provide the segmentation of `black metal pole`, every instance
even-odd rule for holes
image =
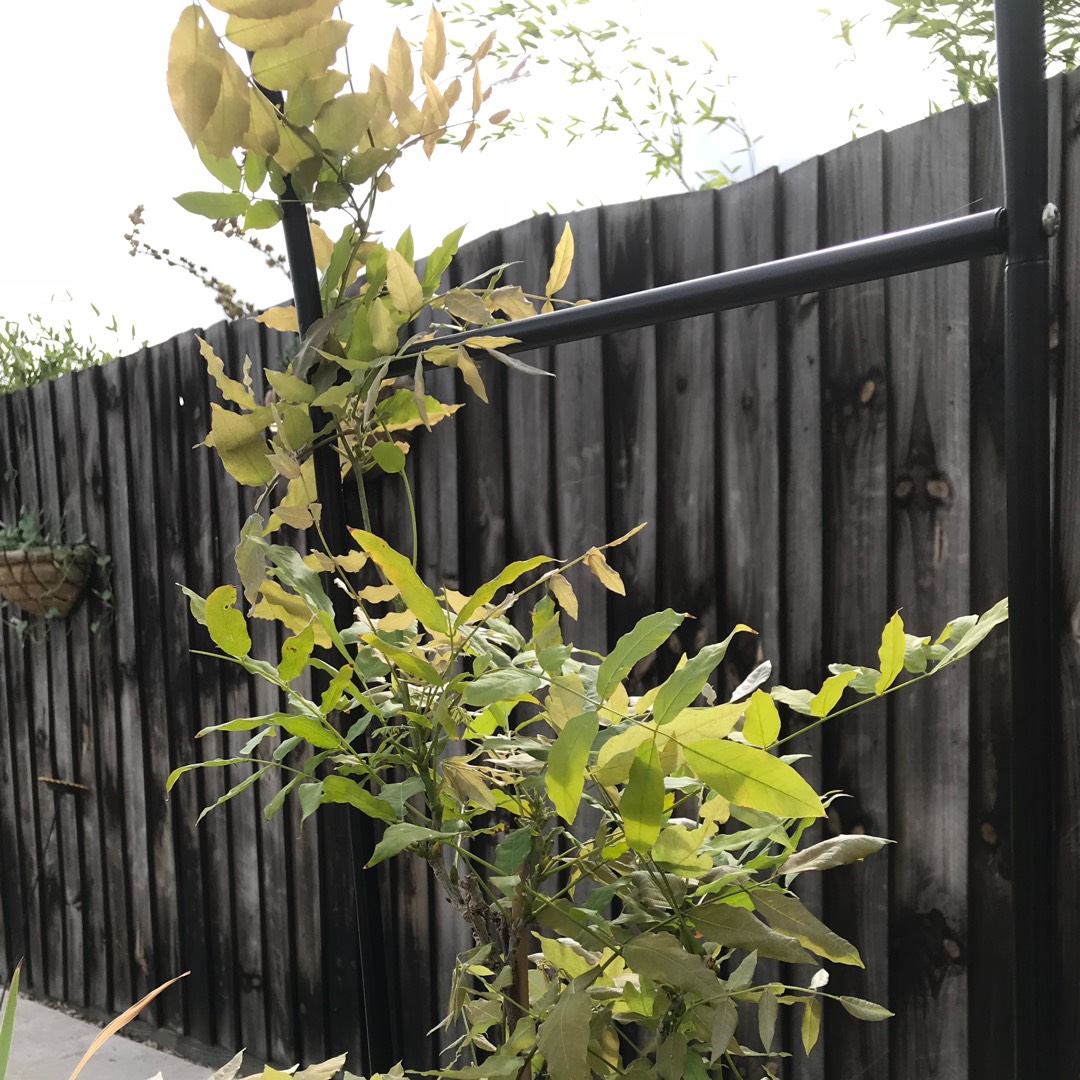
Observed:
[[[1014,1076],[1058,1076],[1054,985],[1054,956],[1054,777],[1057,682],[1052,581],[1049,355],[1049,272],[1047,235],[1042,222],[1048,187],[1048,149],[1043,2],[1039,0],[995,0],[999,95],[1008,233],[1005,279],[1005,386],[1009,634],[1012,718],[1012,870],[1015,972],[1014,999]]]
[[[365,864],[377,841],[373,820],[344,808],[332,808],[344,822],[346,835],[335,844],[332,857],[350,860],[350,879],[355,898],[362,1002],[362,1044],[365,1051],[364,1070],[369,1074],[389,1069],[396,1059],[387,992],[390,976],[386,954],[378,876],[375,872],[358,874],[355,866]],[[302,337],[323,314],[321,293],[306,209],[298,199],[290,179],[287,175],[279,203],[299,329]],[[346,523],[339,460],[332,444],[316,449],[314,460],[316,487],[322,509],[319,527],[332,551],[347,552],[351,543]],[[338,625],[350,625],[354,614],[347,594],[332,585],[326,589],[332,600]],[[278,111],[284,111],[283,94],[258,87]],[[329,416],[316,408],[311,418],[316,431],[325,426]],[[339,941],[325,940],[324,955],[341,946]],[[331,888],[345,884],[335,872],[330,875]],[[318,538],[312,529],[312,540],[318,545]],[[337,663],[336,654],[326,659]]]
[[[478,335],[513,336],[519,342],[501,349],[507,353],[521,352],[730,309],[915,271],[1004,252],[1007,233],[1003,210],[995,209],[803,254],[573,307],[512,322],[437,338],[439,344],[456,344]],[[391,370],[393,374],[411,372],[412,364],[398,363]]]

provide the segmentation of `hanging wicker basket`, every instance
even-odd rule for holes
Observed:
[[[73,547],[37,547],[0,552],[0,597],[31,615],[64,617],[71,611],[86,587],[94,561],[94,551],[86,544]]]

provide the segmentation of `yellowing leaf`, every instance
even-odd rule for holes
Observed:
[[[567,222],[557,246],[550,271],[545,290],[547,296],[552,297],[565,286],[571,270],[574,254],[574,239],[569,222]]]
[[[337,5],[338,0],[306,0],[305,4],[297,10],[270,18],[247,18],[232,14],[227,21],[225,35],[230,42],[241,49],[252,52],[271,47],[280,47],[299,36],[313,25],[328,18]]]
[[[249,85],[246,77],[233,58],[226,53],[224,57],[219,97],[213,113],[202,133],[201,140],[210,153],[218,157],[230,156],[234,148],[242,145],[244,135],[249,126],[250,112]]]
[[[395,29],[389,50],[386,74],[388,81],[392,83],[406,95],[411,95],[414,88],[414,72],[411,54],[408,44],[403,37],[399,29]]]
[[[488,324],[491,320],[491,314],[485,304],[473,291],[463,288],[451,289],[440,298],[441,305],[462,320],[480,325]]]
[[[168,90],[174,111],[192,144],[199,140],[216,107],[220,93],[225,54],[218,42],[216,35],[197,4],[193,4],[182,11],[170,41],[167,75]]]
[[[572,619],[577,619],[579,611],[578,599],[569,581],[561,573],[554,573],[548,580],[548,585],[553,595],[560,605]]]
[[[489,403],[485,387],[476,364],[463,348],[459,347],[458,352],[457,368],[459,369],[466,384],[485,404]]]
[[[317,269],[321,272],[329,265],[334,249],[334,243],[320,226],[313,222],[309,222],[309,231]]]
[[[820,999],[816,997],[806,998],[803,1004],[803,1013],[800,1028],[801,1041],[805,1052],[808,1056],[819,1038],[822,1011]]]
[[[763,748],[770,747],[779,735],[781,723],[778,711],[771,696],[760,690],[755,690],[746,706],[746,716],[743,728],[743,735],[751,745]]]
[[[584,564],[598,579],[606,588],[620,595],[626,596],[625,586],[620,576],[608,563],[600,549],[593,547],[584,556]]]
[[[277,331],[298,333],[299,331],[296,309],[293,305],[269,308],[255,317],[257,321]]]
[[[257,404],[251,391],[243,383],[229,377],[225,374],[223,361],[203,338],[197,336],[201,354],[206,361],[208,370],[220,390],[225,400],[233,402],[248,410],[256,409]]]
[[[262,157],[272,156],[278,152],[280,145],[280,123],[277,112],[267,99],[264,94],[253,86],[248,86],[249,110],[249,127],[242,137],[241,145]]]
[[[586,767],[591,746],[599,730],[599,718],[596,712],[587,712],[570,719],[559,734],[549,753],[548,768],[545,773],[546,790],[558,814],[567,822],[573,823],[583,794]]]
[[[251,641],[243,614],[234,607],[236,599],[236,588],[230,585],[223,585],[214,590],[206,599],[205,606],[206,625],[212,639],[223,651],[235,657],[247,656],[251,649]]]
[[[430,13],[424,42],[422,50],[422,73],[433,80],[439,75],[445,65],[447,50],[444,26],[442,17],[438,10],[433,6]]]
[[[263,87],[289,92],[298,88],[307,80],[316,78],[324,74],[334,62],[338,51],[345,43],[351,25],[341,20],[330,20],[313,25],[300,37],[283,46],[258,50],[252,57],[252,75]]]
[[[239,483],[249,486],[262,486],[274,479],[276,473],[267,456],[270,451],[263,434],[270,423],[270,409],[261,408],[243,415],[226,410],[216,403],[211,403],[211,430],[203,443],[216,449],[223,466]]]
[[[382,616],[378,621],[378,630],[389,632],[405,630],[414,625],[416,621],[415,615],[409,611],[398,612],[394,611]]]
[[[328,102],[318,115],[315,125],[315,134],[322,146],[342,152],[354,149],[365,139],[369,128],[379,109],[379,100],[373,94],[357,92],[341,95]]]
[[[385,303],[381,299],[375,301],[372,305],[369,312],[369,324],[371,332],[372,343],[376,356],[385,356],[394,354],[397,350],[399,343],[398,328]]]
[[[351,529],[352,534],[357,543],[382,570],[389,582],[397,587],[409,610],[432,632],[447,634],[449,630],[446,613],[433,593],[419,577],[407,557],[394,550],[383,538],[363,530]]]
[[[897,611],[883,630],[879,654],[881,676],[877,681],[875,688],[877,694],[883,693],[895,680],[903,669],[906,646],[906,639],[903,620]]]
[[[721,739],[700,741],[686,746],[684,751],[687,764],[704,783],[734,804],[763,811],[783,818],[824,816],[821,799],[793,767],[760,749]]]
[[[329,636],[326,631],[314,618],[312,610],[302,597],[287,591],[277,581],[267,580],[260,586],[260,599],[251,609],[251,617],[279,621],[295,634],[299,635],[309,628],[313,631],[315,646],[327,649],[331,644]]]
[[[630,766],[629,778],[620,801],[619,808],[623,821],[626,841],[630,848],[640,854],[647,853],[659,836],[663,814],[664,794],[663,776],[656,742],[650,738],[639,747]]]
[[[314,156],[318,153],[318,149],[309,144],[307,140],[311,135],[305,137],[277,118],[275,121],[278,140],[277,148],[273,153],[274,160],[279,164],[284,172],[291,173],[295,171],[301,162],[305,161]]]
[[[797,897],[780,892],[764,889],[755,889],[751,897],[755,907],[775,930],[798,940],[804,947],[821,956],[838,963],[860,967],[864,966],[855,946],[830,930],[807,909]]]
[[[247,18],[270,19],[290,14],[309,6],[314,0],[209,0],[212,6],[226,13]]]
[[[369,586],[361,590],[358,595],[362,601],[373,603],[387,602],[397,597],[399,593],[397,586],[390,584],[389,585]]]
[[[809,701],[812,716],[827,717],[842,697],[845,688],[858,674],[857,670],[849,670],[834,675],[825,681],[818,693]]]
[[[411,264],[396,250],[392,249],[387,252],[387,287],[391,300],[398,311],[405,315],[412,315],[420,310],[424,303],[423,290]]]

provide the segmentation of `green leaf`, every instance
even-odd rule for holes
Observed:
[[[789,707],[794,711],[806,715],[812,715],[810,703],[813,696],[809,690],[803,689],[792,689],[782,685],[776,685],[771,689],[770,693],[774,700]]]
[[[314,627],[308,626],[299,633],[287,639],[282,643],[281,658],[278,668],[279,675],[284,682],[291,683],[305,669],[314,647]]]
[[[568,720],[551,748],[545,779],[546,790],[558,814],[567,822],[573,824],[584,789],[585,772],[591,747],[599,729],[599,715],[595,712],[587,712]]]
[[[840,700],[846,687],[855,679],[858,672],[851,670],[835,674],[826,680],[817,694],[811,699],[810,704],[811,716],[824,717],[828,715]]]
[[[778,1008],[777,997],[769,990],[765,990],[758,1001],[758,1029],[763,1048],[766,1053],[771,1051],[775,1030]]]
[[[725,947],[757,951],[760,956],[792,963],[815,963],[813,957],[791,936],[773,929],[755,917],[753,913],[745,908],[719,902],[712,902],[690,909],[688,916],[693,925],[709,940]]]
[[[299,787],[297,793],[302,812],[301,823],[313,814],[324,801],[324,792],[323,783],[321,782],[306,783]]]
[[[405,806],[408,799],[424,791],[423,781],[416,777],[411,777],[404,781],[384,785],[378,797],[390,805],[394,813],[394,820],[399,821],[405,816]]]
[[[540,566],[554,561],[550,556],[537,556],[532,558],[511,563],[476,591],[462,608],[455,619],[454,624],[455,630],[466,622],[474,612],[492,601],[499,591],[515,582],[526,573]]]
[[[406,455],[395,441],[384,440],[378,440],[371,447],[372,456],[384,473],[392,474],[404,472],[406,463]]]
[[[227,792],[221,796],[211,805],[204,808],[198,816],[197,823],[201,821],[208,813],[240,794],[259,780],[269,771],[272,766],[264,766],[247,777]]]
[[[456,839],[459,834],[447,832],[439,832],[429,828],[409,823],[396,823],[389,826],[376,846],[366,866],[373,866],[416,844],[427,841]]]
[[[830,930],[807,909],[797,897],[780,892],[766,889],[755,889],[751,895],[755,908],[761,912],[769,924],[780,933],[793,937],[809,950],[834,962],[859,967],[864,966],[855,946]]]
[[[233,606],[236,600],[236,588],[231,585],[223,585],[214,590],[206,599],[205,607],[207,628],[213,641],[225,652],[235,657],[247,656],[251,649],[251,641],[243,614]]]
[[[496,849],[494,862],[496,867],[504,874],[508,875],[516,873],[521,865],[528,857],[532,849],[534,834],[533,828],[528,826],[510,831]]]
[[[485,708],[499,701],[515,699],[530,694],[542,685],[542,681],[538,676],[514,667],[506,667],[490,671],[468,683],[465,688],[462,699],[465,704],[476,707]]]
[[[230,218],[244,214],[251,205],[249,197],[240,192],[188,192],[175,197],[175,201],[184,209],[189,212],[217,220]]]
[[[858,1019],[866,1021],[882,1021],[893,1017],[894,1013],[882,1006],[867,1000],[849,996],[841,996],[838,1000],[847,1012]]]
[[[605,702],[618,685],[626,678],[637,663],[660,647],[683,622],[686,616],[669,609],[645,617],[630,631],[620,638],[608,656],[601,663],[597,678],[597,694]]]
[[[775,742],[779,735],[781,724],[779,714],[771,695],[761,690],[755,690],[748,701],[743,728],[743,735],[750,744],[762,748],[767,748]]]
[[[630,767],[629,778],[621,796],[619,808],[623,821],[626,841],[630,848],[640,854],[647,853],[659,836],[663,814],[664,794],[664,776],[655,739],[649,739],[638,747]]]
[[[791,874],[812,871],[822,871],[862,860],[893,841],[863,834],[844,834],[826,840],[795,853],[780,867],[780,874]]]
[[[279,789],[264,807],[263,813],[266,820],[272,820],[283,807],[288,795],[297,785],[303,777],[296,775]]]
[[[2,1018],[0,1018],[0,1080],[6,1076],[13,1039],[15,1014],[17,1004],[22,963],[21,959],[15,966],[7,991],[7,998]]]
[[[350,529],[351,533],[358,544],[382,570],[391,584],[395,585],[408,608],[430,632],[448,634],[450,630],[446,613],[431,590],[421,580],[407,557],[394,550],[386,541],[372,533],[357,529]]]
[[[1008,619],[1008,598],[1006,597],[980,616],[977,623],[966,632],[958,643],[937,666],[936,670],[941,668],[955,661],[968,654],[988,635],[991,630]]]
[[[245,214],[243,226],[244,230],[257,230],[270,228],[275,226],[282,220],[282,212],[279,204],[272,200],[257,200],[251,204]]]
[[[672,987],[707,1001],[719,996],[724,989],[714,972],[708,968],[702,958],[685,950],[674,936],[659,932],[647,932],[633,938],[624,945],[623,954],[625,961],[633,971],[655,982]]]
[[[464,231],[464,225],[447,235],[439,246],[430,254],[425,263],[424,274],[422,282],[425,293],[430,294],[438,285],[442,275],[451,263],[458,250],[461,237]]]
[[[323,780],[324,802],[346,803],[355,807],[366,815],[392,824],[398,820],[399,816],[392,805],[383,799],[375,796],[355,781],[341,775],[330,775]]]
[[[537,1047],[544,1057],[551,1080],[580,1080],[590,1074],[588,1055],[592,1001],[583,989],[577,989],[575,980],[561,996],[537,1031]]]
[[[730,1000],[722,1000],[713,1007],[711,1029],[711,1063],[715,1064],[725,1053],[735,1032],[738,1021],[738,1013],[735,1004]]]
[[[741,631],[753,632],[748,627],[740,623],[724,641],[704,647],[695,657],[673,673],[660,688],[654,701],[653,715],[657,725],[662,725],[674,719],[682,710],[691,705],[701,692],[710,675],[723,659],[734,635]]]
[[[906,645],[906,636],[904,630],[904,622],[897,611],[883,630],[879,654],[881,674],[875,686],[876,693],[880,695],[891,685],[903,670]]]
[[[221,157],[215,156],[208,151],[203,143],[199,142],[196,147],[200,158],[207,170],[220,182],[233,191],[237,191],[241,183],[241,173],[240,166],[232,155],[228,155]]]
[[[327,726],[325,722],[312,717],[295,715],[281,714],[276,723],[291,735],[298,737],[318,748],[334,750],[342,749],[341,738]]]
[[[166,791],[170,792],[180,776],[195,769],[215,767],[223,767],[238,764],[249,764],[248,759],[244,757],[233,757],[226,759],[212,759],[200,762],[191,763],[178,767],[171,772],[166,783]]]
[[[205,600],[190,589],[182,585],[178,586],[184,594],[188,597],[192,616],[200,624],[206,626]]]
[[[736,805],[759,810],[784,818],[825,816],[820,798],[795,769],[765,751],[726,740],[703,740],[685,747],[686,761],[695,774],[711,788]]]

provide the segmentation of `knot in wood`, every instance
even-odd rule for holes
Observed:
[[[940,502],[950,499],[950,488],[948,482],[944,478],[938,477],[932,477],[926,481],[926,491],[929,499]]]
[[[897,483],[894,489],[894,495],[897,500],[902,502],[909,499],[914,489],[914,482],[908,477],[902,477]]]
[[[869,377],[864,380],[859,390],[859,401],[860,405],[865,406],[869,404],[875,395],[877,388],[877,381],[874,377]]]

